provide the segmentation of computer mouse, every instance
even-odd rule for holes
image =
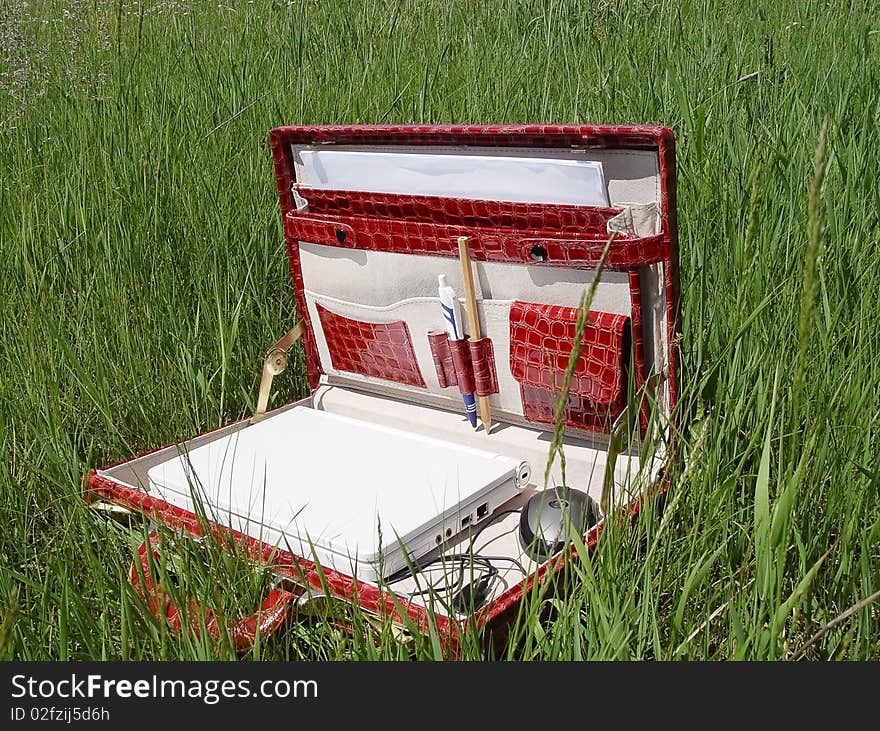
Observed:
[[[535,560],[543,561],[562,549],[569,541],[571,527],[583,534],[598,521],[598,511],[594,503],[585,492],[570,488],[552,488],[535,493],[521,509],[520,514],[519,541],[524,551]]]

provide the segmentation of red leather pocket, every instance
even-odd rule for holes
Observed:
[[[474,375],[475,391],[479,396],[486,396],[499,392],[496,373],[492,341],[485,337],[475,341],[468,339],[468,347]]]
[[[417,362],[407,325],[404,321],[385,323],[373,323],[356,320],[335,313],[316,302],[316,307],[329,352],[333,368],[337,370],[406,384],[422,388],[426,387]]]
[[[561,387],[574,342],[578,309],[574,308],[516,301],[510,309],[510,366],[513,377],[520,384],[524,416],[531,421],[552,424],[556,394]],[[625,388],[630,338],[630,320],[628,316],[591,311],[582,341],[582,347],[572,377],[563,419],[568,426],[606,432],[625,405]]]
[[[440,331],[432,331],[427,334],[431,350],[433,359],[437,373],[438,381],[441,388],[457,385],[458,381],[451,350],[449,346],[448,336],[446,332]]]
[[[607,238],[606,221],[621,212],[621,208],[540,203],[529,203],[373,192],[318,189],[303,187],[298,192],[308,200],[309,211],[315,214],[361,216],[379,219],[396,219],[438,224],[452,224],[473,227],[488,227],[566,233],[577,235],[596,234]]]
[[[444,224],[405,219],[390,219],[345,215],[328,216],[321,214],[290,212],[283,219],[288,242],[305,241],[316,244],[358,249],[421,255],[458,257],[457,236],[469,236],[473,257],[478,260],[515,262],[538,266],[595,268],[607,243],[607,236],[587,233],[583,236],[567,234],[560,238],[559,232],[543,234],[523,229],[463,226],[457,223]],[[610,249],[605,265],[607,270],[634,270],[665,259],[669,257],[669,243],[665,234],[642,238],[616,237]]]
[[[486,337],[473,341],[469,338],[458,340],[449,340],[447,334],[441,331],[428,332],[428,338],[440,388],[457,385],[462,394],[476,393],[479,397],[499,393],[492,341]]]

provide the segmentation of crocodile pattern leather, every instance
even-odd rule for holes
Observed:
[[[475,386],[475,393],[479,396],[487,396],[499,392],[496,373],[493,346],[490,338],[482,338],[475,341],[468,339],[468,345],[473,371]]]
[[[478,228],[395,219],[379,219],[362,217],[322,216],[317,214],[291,212],[285,218],[285,232],[288,240],[367,250],[407,254],[458,257],[457,237],[469,236],[472,255],[476,260],[525,263],[538,266],[593,268],[598,263],[607,241],[607,236],[588,238],[554,238],[550,235],[536,236],[533,232],[502,229]],[[660,234],[650,237],[630,239],[618,236],[612,244],[605,266],[609,270],[631,270],[666,259],[668,252],[666,238]],[[339,230],[347,233],[341,242]]]
[[[464,387],[459,386],[462,393],[474,393],[479,396],[487,396],[498,393],[498,388],[493,346],[491,340],[485,337],[473,342],[468,338],[461,341],[450,341],[445,332],[433,331],[427,334],[437,374],[439,385],[443,388],[464,383]],[[464,380],[458,376],[459,371],[463,372]]]
[[[664,286],[666,302],[666,334],[668,346],[667,357],[668,361],[667,372],[669,395],[668,409],[671,414],[677,402],[679,370],[679,348],[682,337],[679,292],[680,284],[677,215],[676,214],[676,167],[674,134],[667,129],[658,148],[661,195],[661,217],[668,242],[668,256],[664,264]],[[675,430],[672,430],[672,446],[675,450]]]
[[[318,303],[316,307],[333,366],[337,370],[403,383],[413,386],[426,387],[416,359],[406,322],[372,323],[355,320],[334,313]]]
[[[446,224],[453,221],[462,226],[484,228],[509,228],[519,230],[540,230],[577,235],[594,234],[607,237],[606,224],[609,219],[620,212],[621,208],[513,202],[357,191],[345,191],[302,187],[297,191],[308,200],[309,212],[317,214],[405,220],[438,224]]]
[[[520,383],[525,418],[542,423],[552,423],[556,393],[561,386],[563,374],[568,365],[576,330],[577,308],[515,301],[510,310],[510,366],[513,377]],[[623,408],[623,389],[626,355],[624,351],[625,336],[630,319],[626,316],[590,311],[582,347],[571,381],[565,412],[565,423],[574,427],[606,431]]]
[[[515,301],[510,310],[511,371],[515,379],[522,384],[542,388],[559,387],[551,378],[551,368],[558,383],[568,364],[576,329],[577,308]],[[628,321],[628,316],[591,311],[583,340],[583,345],[571,383],[570,392],[599,403],[610,403],[620,396],[623,365],[622,345],[624,328]]]
[[[319,568],[310,560],[293,554],[279,547],[213,523],[142,491],[108,479],[91,470],[88,475],[84,496],[86,502],[103,499],[141,513],[154,522],[172,530],[199,539],[208,531],[220,542],[233,541],[245,551],[250,560],[272,566],[273,573],[298,585],[300,591],[307,589],[331,595],[345,601],[358,603],[366,610],[387,617],[396,625],[411,627],[424,636],[435,630],[445,654],[453,659],[458,651],[461,628],[456,621],[437,612],[432,616],[422,607],[337,571],[326,567]],[[276,606],[281,597],[268,595],[263,605]],[[143,554],[139,552],[138,561],[142,560]]]
[[[129,574],[130,583],[157,619],[167,621],[171,629],[178,632],[187,629],[197,636],[202,626],[209,636],[215,641],[219,640],[225,628],[237,653],[244,654],[253,649],[257,636],[266,637],[279,632],[289,619],[296,595],[278,587],[268,592],[258,611],[251,615],[236,620],[226,619],[218,621],[218,617],[212,608],[202,608],[191,598],[186,607],[181,607],[173,603],[171,598],[153,578],[151,566],[160,564],[159,541],[155,531],[150,531],[147,542],[141,543],[136,561],[132,563]]]
[[[467,345],[468,341],[463,339],[455,340],[451,340],[447,339],[448,346],[450,351],[456,377],[456,381],[460,391],[463,394],[473,394],[475,391],[475,385],[473,368],[471,362],[469,349]]]
[[[623,405],[620,401],[608,404],[596,403],[570,392],[563,411],[563,421],[567,426],[590,431],[606,433],[610,431],[617,416],[622,412]],[[524,415],[529,421],[546,424],[555,424],[556,394],[550,390],[521,384],[521,395]]]
[[[448,336],[446,332],[440,331],[432,331],[428,333],[428,338],[431,351],[437,374],[439,386],[444,388],[457,385],[457,379],[451,351],[449,347]]]
[[[648,374],[645,359],[644,335],[641,309],[641,292],[640,275],[638,271],[630,271],[629,276],[631,311],[631,323],[630,332],[632,340],[634,371],[634,384],[637,389],[641,388]],[[639,421],[642,431],[647,429],[649,414],[649,404],[647,399],[642,399],[640,408]]]
[[[304,350],[307,379],[311,392],[318,388],[323,370],[305,295],[305,286],[302,274],[298,241],[288,239],[287,244],[289,267],[292,281],[297,314],[303,324],[303,328],[301,340]]]

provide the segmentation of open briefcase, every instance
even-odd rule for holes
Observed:
[[[545,582],[575,555],[568,540],[552,548],[550,558],[530,554],[522,539],[522,508],[542,487],[556,422],[563,421],[565,466],[554,459],[546,487],[582,489],[591,497],[583,545],[595,546],[608,510],[637,509],[641,495],[660,485],[671,449],[671,421],[677,393],[678,272],[673,134],[660,126],[368,126],[284,127],[271,130],[271,143],[299,323],[267,353],[255,416],[89,473],[84,498],[96,508],[138,512],[184,536],[232,530],[254,561],[268,563],[279,580],[255,615],[221,622],[207,609],[202,627],[216,636],[222,624],[239,650],[249,650],[257,633],[273,633],[313,602],[357,603],[366,615],[406,633],[435,631],[453,655],[463,623],[470,621],[500,638],[532,585]],[[402,519],[429,503],[435,510],[405,537],[391,520],[365,562],[354,561],[346,526],[384,495],[383,511]],[[271,479],[264,465],[244,464],[260,486],[256,500],[233,496],[235,475],[211,449],[264,450],[273,439],[291,467]],[[180,629],[183,616],[150,577],[159,542],[151,532],[130,577],[155,614]],[[472,274],[479,338],[464,322],[468,337],[456,338],[443,319],[438,292],[438,274],[463,298],[468,269]],[[287,350],[302,342],[311,395],[267,411],[273,376],[284,370]],[[290,527],[301,504],[320,494],[330,514],[345,515],[330,538]],[[417,481],[436,469],[475,485],[467,495],[439,505],[436,491],[426,498],[416,483],[408,500],[406,478]],[[491,429],[472,428],[463,397],[469,393],[489,408]],[[351,485],[323,485],[323,474],[358,475]],[[579,308],[598,271],[588,316],[579,322]],[[583,332],[568,383],[563,383],[577,331]],[[464,236],[471,257],[463,267],[458,241]],[[205,490],[204,481],[213,468],[220,476]]]

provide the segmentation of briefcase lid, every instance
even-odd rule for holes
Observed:
[[[374,126],[291,126],[272,129],[270,138],[295,298],[304,326],[303,340],[309,384],[314,391],[326,374],[354,378],[353,385],[418,399],[421,387],[437,390],[422,333],[409,331],[418,375],[385,368],[352,375],[335,363],[363,344],[358,338],[399,337],[400,333],[351,332],[353,306],[341,314],[334,310],[336,291],[313,297],[310,273],[323,272],[314,252],[324,253],[328,269],[337,257],[358,258],[358,269],[340,267],[338,279],[366,272],[370,292],[360,297],[385,307],[394,297],[430,297],[427,282],[404,291],[395,274],[411,268],[389,263],[388,255],[409,255],[415,258],[435,257],[437,262],[458,258],[457,237],[469,236],[471,255],[478,266],[521,266],[535,282],[533,292],[514,290],[514,296],[538,301],[542,296],[541,271],[567,269],[587,283],[610,235],[614,236],[601,281],[625,282],[631,295],[626,306],[639,385],[658,372],[664,381],[656,402],[666,418],[673,412],[678,392],[678,268],[674,137],[670,129],[658,126],[532,125],[469,125],[413,126],[378,125]],[[512,385],[518,364],[507,370],[506,357],[516,344],[495,342],[495,361],[500,380]],[[569,426],[589,428],[588,418],[574,411]],[[452,407],[459,394],[449,387],[442,391]],[[594,393],[609,384],[604,381],[584,387],[584,393]],[[575,300],[541,302],[571,308]],[[322,285],[337,274],[327,272],[317,276]],[[517,381],[517,388],[531,388],[525,376]],[[585,362],[585,369],[604,367],[599,362]],[[334,352],[328,328],[339,345]]]

